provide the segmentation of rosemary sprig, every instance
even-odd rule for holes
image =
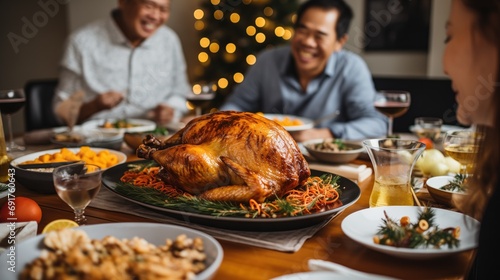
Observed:
[[[453,177],[455,178],[448,184],[441,187],[440,189],[448,191],[461,192],[466,192],[467,190],[466,184],[467,174],[457,174]]]
[[[319,199],[323,199],[324,195],[320,195],[305,205],[301,202],[275,197],[270,200],[260,204],[258,208],[252,207],[249,205],[226,202],[211,201],[187,194],[179,195],[170,195],[154,188],[136,186],[131,183],[122,182],[118,182],[114,189],[118,193],[126,197],[134,198],[135,200],[155,206],[176,210],[215,216],[236,216],[252,218],[259,217],[273,218],[287,216],[299,216],[311,212],[318,202]],[[340,177],[329,174],[323,174],[320,178],[324,184],[334,189],[341,195],[341,190],[338,183]],[[156,164],[153,162],[149,163],[129,164],[129,171],[140,172]],[[306,186],[302,186],[301,188],[306,188]]]

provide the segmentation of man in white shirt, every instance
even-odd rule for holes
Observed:
[[[190,90],[186,72],[186,65],[180,41],[176,33],[165,24],[170,14],[170,0],[119,0],[118,8],[112,11],[109,18],[91,23],[72,34],[68,40],[65,52],[61,64],[61,71],[56,95],[54,99],[54,108],[57,113],[57,106],[76,92],[84,91],[84,99],[78,115],[78,123],[88,119],[125,118],[146,118],[151,119],[162,125],[178,121],[187,111],[184,95]]]

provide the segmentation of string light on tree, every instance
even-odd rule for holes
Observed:
[[[292,35],[293,24],[300,0],[243,0],[239,1],[221,0],[211,0],[209,1],[201,1],[200,7],[194,11],[195,27],[200,36],[199,69],[195,69],[195,73],[199,73],[198,80],[209,81],[215,81],[219,88],[217,101],[221,102],[230,92],[233,86],[243,81],[246,70],[256,62],[256,55],[263,49],[288,43]]]

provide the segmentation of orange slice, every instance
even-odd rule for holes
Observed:
[[[78,227],[79,225],[75,222],[71,220],[67,219],[57,219],[59,220],[55,220],[46,225],[42,231],[42,233],[46,233],[52,231],[64,229],[69,228]]]

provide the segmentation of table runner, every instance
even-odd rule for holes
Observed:
[[[266,232],[255,232],[230,230],[189,223],[152,210],[138,204],[134,204],[127,200],[118,196],[103,186],[95,199],[94,198],[89,206],[90,207],[134,215],[141,217],[152,219],[159,222],[184,226],[204,232],[213,236],[214,238],[274,250],[285,252],[295,252],[299,250],[307,239],[311,238],[314,234],[331,221],[335,217],[343,211],[330,218],[316,225],[295,230]]]

